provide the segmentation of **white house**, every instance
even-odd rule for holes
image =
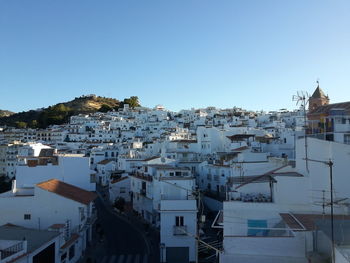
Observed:
[[[94,193],[85,190],[52,178],[51,180],[39,183],[30,188],[17,188],[14,184],[14,188],[10,191],[0,195],[0,208],[2,212],[0,216],[0,225],[9,223],[28,228],[43,230],[48,229],[59,232],[57,234],[62,234],[60,240],[60,256],[67,255],[66,263],[74,263],[79,260],[91,239],[92,235],[92,226],[96,219],[96,212],[92,201],[97,197]]]
[[[45,230],[41,230],[29,228],[26,228],[10,224],[0,226],[0,263],[8,263],[12,262],[21,263],[27,263],[46,262],[59,263],[61,262],[60,249],[60,234],[56,232]]]
[[[110,202],[112,203],[118,198],[123,198],[126,202],[130,202],[131,201],[130,194],[130,185],[131,181],[129,176],[125,175],[124,177],[123,174],[120,178],[111,180],[109,186],[109,194]]]
[[[197,207],[196,200],[160,200],[160,232],[161,262],[195,262],[196,260],[197,249],[196,245],[197,227]]]
[[[19,161],[17,169],[16,183],[17,187],[31,187],[40,182],[54,178],[89,191],[95,191],[95,179],[94,174],[90,169],[89,157],[84,157],[83,155],[75,154],[57,154],[49,153],[47,156],[19,157]]]
[[[97,163],[96,169],[97,171],[98,183],[103,186],[107,186],[109,184],[110,180],[111,173],[115,171],[116,169],[116,162],[112,160],[105,159]]]

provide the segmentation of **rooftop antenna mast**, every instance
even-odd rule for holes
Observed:
[[[305,163],[307,172],[309,173],[308,158],[308,151],[307,132],[307,122],[306,109],[306,105],[309,101],[310,96],[309,95],[307,92],[299,91],[298,90],[297,95],[293,95],[292,100],[295,101],[297,106],[299,103],[303,110],[304,124],[304,136],[305,154]]]

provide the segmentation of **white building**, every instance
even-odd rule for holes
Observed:
[[[56,154],[50,153],[45,156],[31,157],[20,157],[17,169],[16,183],[17,187],[31,187],[40,182],[51,179],[56,179],[76,186],[89,191],[95,191],[96,186],[95,183],[95,172],[91,171],[90,168],[89,157],[84,157],[83,155],[73,154]]]
[[[60,233],[46,230],[40,230],[22,227],[9,224],[0,226],[0,263],[11,263],[9,262],[24,263],[47,262],[57,263],[61,262],[60,251]]]
[[[92,225],[96,219],[96,214],[93,201],[97,196],[93,193],[55,179],[39,183],[31,188],[18,188],[14,185],[12,190],[0,195],[0,208],[2,212],[0,218],[0,226],[9,223],[28,228],[43,230],[49,229],[57,232],[60,236],[60,257],[66,257],[64,262],[69,263],[77,262],[82,255],[92,237]]]

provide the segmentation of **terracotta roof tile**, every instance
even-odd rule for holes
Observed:
[[[350,114],[350,102],[340,102],[342,103],[338,103],[323,105],[318,107],[311,111],[310,111],[308,115],[313,115],[322,114],[329,115],[331,110],[334,109],[345,109],[343,110],[347,113],[345,114]]]
[[[49,227],[51,229],[58,229],[66,227],[65,226],[65,224],[54,224]]]
[[[50,180],[37,184],[37,187],[62,196],[69,199],[79,202],[83,204],[88,204],[95,199],[96,199],[97,195],[95,193],[87,191],[78,187],[74,186],[58,180],[56,179],[50,179]]]
[[[324,93],[322,89],[318,86],[312,95],[311,98],[327,98],[327,97]]]

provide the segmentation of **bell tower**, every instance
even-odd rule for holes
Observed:
[[[313,111],[319,107],[324,105],[328,105],[329,103],[329,97],[325,95],[321,88],[319,86],[319,81],[317,81],[317,88],[309,99],[309,112],[312,111]]]

